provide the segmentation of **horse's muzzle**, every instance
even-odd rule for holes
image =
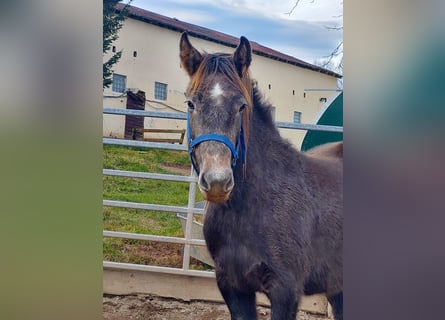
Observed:
[[[220,168],[209,169],[207,170],[202,170],[200,173],[198,182],[199,188],[204,198],[208,201],[218,203],[222,203],[227,201],[234,186],[234,182],[233,173],[230,167],[226,169]]]

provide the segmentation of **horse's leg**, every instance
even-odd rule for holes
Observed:
[[[288,285],[279,284],[275,286],[267,294],[271,304],[271,320],[295,320],[296,318],[297,310],[299,302],[299,298],[296,293],[294,289]]]
[[[247,293],[247,294],[236,290],[225,290],[221,292],[230,312],[232,320],[257,320],[257,315],[255,299],[255,292]]]
[[[334,295],[328,296],[327,298],[332,307],[335,320],[342,320],[343,318],[343,296],[342,292],[341,292]]]
[[[229,309],[231,316],[231,320],[257,320],[256,301],[255,291],[247,292],[243,292],[239,290],[229,287],[223,279],[217,275],[217,283],[220,291]]]

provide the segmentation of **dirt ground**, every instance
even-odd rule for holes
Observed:
[[[146,295],[138,295],[116,296],[105,295],[103,298],[103,320],[140,320],[144,319],[149,320],[230,320],[228,309],[224,304],[199,301],[186,302],[173,299],[169,299]],[[333,320],[333,318],[316,315],[300,311],[297,317],[298,320]],[[263,320],[270,319],[270,309],[263,307],[257,307],[259,320]]]

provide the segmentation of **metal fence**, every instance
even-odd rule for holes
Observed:
[[[162,242],[184,244],[183,257],[183,263],[182,268],[177,268],[117,262],[103,261],[103,267],[114,269],[147,271],[195,276],[206,277],[215,277],[214,272],[208,271],[194,270],[190,269],[190,264],[191,250],[192,246],[205,246],[205,240],[193,238],[192,233],[193,220],[195,214],[200,215],[204,215],[204,209],[196,207],[195,201],[197,178],[191,167],[190,176],[150,173],[107,169],[103,169],[103,175],[147,179],[154,179],[189,183],[189,193],[187,206],[172,206],[155,204],[110,200],[103,200],[103,206],[170,212],[173,214],[181,213],[186,215],[186,219],[184,237],[176,237],[103,230],[103,237],[109,237]],[[107,138],[103,138],[103,144],[137,147],[187,151],[187,145],[130,140]],[[104,108],[102,113],[114,115],[126,115],[159,118],[169,119],[186,120],[186,115],[178,113],[166,113],[124,109]],[[275,122],[279,128],[336,132],[343,132],[343,127],[281,122]]]

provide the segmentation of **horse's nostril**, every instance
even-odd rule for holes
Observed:
[[[206,192],[212,190],[218,192],[222,191],[227,192],[231,191],[234,185],[232,171],[230,170],[211,170],[202,172],[200,176],[198,181],[200,189]]]
[[[210,187],[205,177],[207,175],[204,173],[202,173],[199,178],[199,181],[198,181],[200,189],[204,191],[208,191],[210,188]]]
[[[228,192],[232,190],[234,186],[234,182],[232,176],[231,176],[227,179],[224,189],[225,192]]]

